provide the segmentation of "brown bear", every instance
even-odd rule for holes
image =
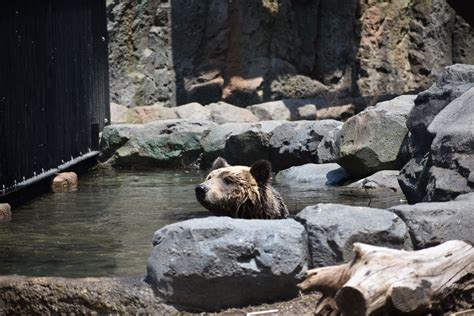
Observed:
[[[289,215],[288,210],[280,195],[269,183],[271,175],[271,163],[265,160],[260,160],[254,163],[251,167],[243,166],[230,166],[225,159],[219,157],[214,162],[212,166],[212,170],[203,183],[199,184],[195,189],[196,197],[201,204],[216,215],[221,216],[229,216],[234,218],[255,219],[276,219],[285,218]]]

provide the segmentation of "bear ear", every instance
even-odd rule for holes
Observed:
[[[260,160],[251,165],[250,172],[250,173],[256,180],[259,185],[264,185],[268,183],[270,179],[271,173],[271,164],[269,161],[265,160]]]
[[[229,167],[230,166],[227,161],[223,158],[221,157],[219,157],[213,162],[211,170],[215,170],[221,168]]]

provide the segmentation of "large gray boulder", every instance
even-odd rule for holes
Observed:
[[[202,151],[201,139],[205,132],[209,131],[215,124],[208,121],[176,120],[166,120],[143,124],[123,124],[107,126],[102,133],[101,142],[101,153],[100,160],[115,167],[136,168],[178,168],[196,165]]]
[[[328,186],[332,186],[339,185],[350,179],[350,174],[337,164],[333,163],[327,164],[307,164],[300,166],[296,166],[280,171],[275,177],[275,181],[280,185],[290,187],[310,187],[315,190],[325,188]]]
[[[320,121],[307,121],[287,122],[278,127],[273,130],[273,134],[270,141],[271,157],[272,164],[276,170],[280,170],[288,168],[292,166],[318,162],[318,145],[325,136],[341,124],[339,121],[331,120],[322,120]]]
[[[260,120],[251,112],[247,109],[242,108],[223,102],[217,102],[204,106],[211,114],[211,120],[219,124],[227,123],[232,122],[256,122]]]
[[[203,137],[201,141],[203,152],[201,162],[201,168],[205,169],[210,167],[215,159],[220,156],[225,158],[228,162],[234,165],[237,164],[249,165],[257,160],[262,159],[270,160],[270,147],[269,145],[271,136],[274,129],[282,124],[282,122],[276,121],[263,121],[256,123],[225,123],[214,127],[207,133]]]
[[[374,107],[370,107],[345,122],[339,135],[338,141],[340,150],[338,163],[354,176],[359,177],[364,177],[381,170],[394,169],[399,169],[403,166],[405,162],[400,154],[406,136],[408,132],[406,125],[406,117],[414,105],[415,95],[403,95],[389,101],[381,102]]]
[[[290,121],[303,120],[315,120],[317,116],[316,113],[317,109],[315,104],[311,100],[299,99],[286,99],[284,100],[275,101],[252,105],[246,108],[249,110],[262,121],[267,120],[286,120]]]
[[[412,249],[411,242],[407,227],[403,221],[396,215],[385,210],[365,207],[359,207],[336,204],[320,204],[307,207],[297,214],[295,219],[304,225],[307,230],[310,250],[312,267],[318,267],[338,264],[349,261],[353,257],[352,246],[355,242],[360,242],[392,248],[403,249]]]
[[[474,222],[474,193],[470,193],[464,195],[458,196],[455,200],[447,202],[438,202],[420,203],[412,205],[404,205],[392,207],[388,210],[393,212],[403,219],[410,231],[415,249],[420,249],[434,246],[449,240],[465,240],[474,243],[474,236],[473,232]]]
[[[470,113],[466,113],[466,107],[469,106],[466,99],[459,101],[452,106],[450,104],[474,87],[474,66],[457,64],[445,68],[438,77],[435,83],[427,90],[419,94],[415,101],[415,105],[407,118],[407,126],[410,132],[408,141],[410,158],[401,171],[399,178],[400,185],[409,203],[432,200],[446,200],[460,193],[465,192],[466,183],[462,184],[459,179],[466,176],[457,175],[452,171],[445,171],[433,168],[433,154],[439,156],[436,161],[451,159],[458,154],[448,155],[450,157],[438,158],[445,156],[438,149],[442,148],[447,149],[453,153],[458,151],[459,140],[448,140],[455,132],[453,128],[460,130],[461,126],[457,127],[457,120],[461,119],[460,123],[468,134]],[[428,127],[435,119],[449,104],[450,108],[429,131]],[[453,187],[452,193],[442,193],[446,189],[439,189],[445,185],[449,186],[453,180]],[[439,131],[440,135],[435,146],[433,141]],[[443,163],[436,163],[437,167],[447,166]],[[437,153],[431,153],[433,144]],[[442,145],[441,141],[446,141],[447,145]],[[464,148],[459,148],[460,152],[465,152]],[[446,117],[454,113],[452,118]],[[462,106],[459,102],[467,103]],[[454,188],[454,183],[457,183],[456,188]],[[431,189],[426,189],[429,184]],[[462,115],[466,115],[463,121]],[[448,176],[451,180],[446,180]],[[463,111],[458,113],[455,111]]]
[[[438,201],[449,200],[460,194],[473,191],[474,187],[473,183],[469,179],[474,179],[474,114],[473,110],[474,100],[474,87],[473,87],[445,107],[434,119],[428,128],[428,132],[435,136],[431,146],[431,154],[433,166],[430,170],[429,180],[427,186],[427,193],[426,200],[431,201]],[[453,179],[458,179],[443,186],[439,185],[446,173],[453,174]],[[436,168],[445,170],[441,172],[435,172]]]
[[[210,217],[202,219],[194,219],[169,225],[157,231],[153,239],[154,248],[148,260],[148,279],[160,295],[170,302],[184,306],[209,311],[215,311],[227,307],[261,303],[270,300],[289,298],[298,294],[297,284],[303,277],[307,269],[308,253],[307,236],[303,226],[292,219],[282,220],[251,220],[233,219],[226,217]]]
[[[415,147],[412,149],[416,155],[423,154],[429,151],[433,138],[433,134],[428,131],[428,127],[436,116],[450,103],[455,99],[459,97],[472,87],[474,86],[474,65],[464,65],[456,64],[445,68],[438,77],[436,81],[429,89],[418,94],[414,105],[407,118],[407,126],[410,132],[410,137]]]

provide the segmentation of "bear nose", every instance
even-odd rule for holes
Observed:
[[[206,186],[202,184],[201,184],[197,186],[196,185],[195,192],[197,197],[200,198],[204,197],[205,195],[209,190],[210,189]]]

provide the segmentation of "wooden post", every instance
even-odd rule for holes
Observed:
[[[52,191],[56,193],[69,192],[77,190],[78,183],[77,174],[73,172],[63,172],[65,173],[60,173],[55,176],[52,183]]]
[[[11,212],[11,208],[9,204],[7,203],[4,203],[0,204],[0,222],[5,222],[10,221],[12,216]]]

